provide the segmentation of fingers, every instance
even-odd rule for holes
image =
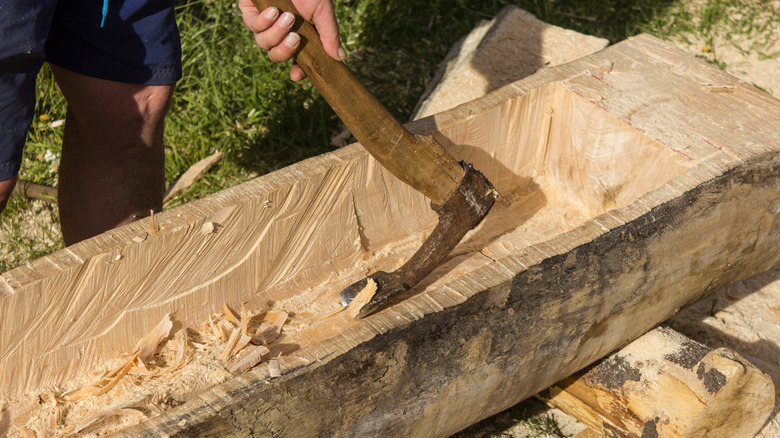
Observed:
[[[239,5],[245,25],[254,33],[256,44],[261,48],[268,51],[269,57],[273,62],[283,62],[290,59],[300,43],[300,37],[290,31],[295,19],[294,15],[288,12],[282,13],[275,7],[270,7],[262,11],[258,11],[250,0],[239,0]]]
[[[296,33],[290,31],[280,42],[269,49],[268,52],[269,59],[274,62],[283,62],[292,58],[296,51],[300,43],[300,36]],[[261,43],[257,42],[259,46],[262,47]]]
[[[251,0],[238,0],[245,25],[254,33],[256,44],[268,52],[269,59],[274,62],[283,62],[291,59],[300,45],[300,35],[290,31],[295,21],[295,16],[288,12],[281,13],[276,7],[270,7],[262,11],[257,10]],[[311,22],[319,33],[323,48],[329,56],[340,61],[346,59],[346,53],[341,45],[338,26],[331,0],[292,0],[296,8],[303,18]],[[307,77],[298,65],[294,65],[290,71],[290,78],[296,81]]]
[[[243,14],[245,23],[255,34],[255,40],[257,45],[261,48],[268,51],[269,57],[273,62],[283,62],[288,60],[292,57],[300,42],[300,36],[296,33],[290,31],[295,20],[293,13],[285,12],[280,15],[278,9],[272,7],[256,14],[250,13]]]
[[[261,12],[257,10],[251,0],[238,0],[239,8],[240,8],[245,25],[255,34],[265,31],[272,26],[278,17],[280,11],[276,8],[269,8]]]

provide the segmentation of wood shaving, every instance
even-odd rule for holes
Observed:
[[[245,306],[242,305],[240,326],[242,335],[247,335],[248,325],[249,320]]]
[[[175,341],[177,345],[177,352],[176,359],[174,363],[170,368],[173,370],[177,370],[184,366],[186,361],[186,355],[188,343],[188,338],[186,330],[181,330],[176,333],[175,337]]]
[[[170,314],[166,314],[157,326],[145,337],[140,340],[136,345],[134,351],[129,354],[129,358],[117,368],[101,376],[91,384],[67,396],[74,400],[86,397],[104,394],[113,388],[128,374],[150,376],[152,373],[147,366],[161,342],[168,337],[173,326]]]
[[[234,324],[238,324],[239,318],[233,310],[226,304],[223,305],[223,310],[225,318],[230,322]]]
[[[103,372],[88,380],[84,377],[65,388],[37,395],[28,395],[26,399],[18,401],[10,432],[12,437],[49,437],[100,436],[120,430],[159,415],[232,376],[245,372],[259,365],[269,358],[271,350],[268,344],[279,339],[290,317],[286,312],[266,309],[251,314],[243,305],[239,315],[225,304],[222,314],[212,315],[201,325],[201,331],[186,327],[173,333],[174,322],[170,314],[165,315],[149,333],[137,342],[132,351],[106,364]],[[271,369],[273,375],[280,374]]]
[[[149,230],[151,234],[155,234],[160,231],[160,227],[155,217],[155,215],[154,210],[150,210],[149,229]]]
[[[241,332],[239,328],[235,328],[232,333],[222,353],[219,357],[219,361],[226,362],[230,358],[241,336]]]
[[[62,407],[58,405],[52,408],[49,413],[48,424],[49,429],[55,429],[62,425],[64,420],[64,415]]]
[[[282,374],[281,375],[281,370],[279,364],[277,360],[270,360],[269,363],[268,367],[269,371],[269,376],[272,378],[280,377]]]
[[[234,355],[238,353],[244,349],[252,340],[252,337],[248,335],[244,334],[242,334],[234,350]]]
[[[73,433],[77,434],[111,417],[118,416],[126,416],[133,417],[136,421],[132,424],[137,424],[141,421],[146,418],[146,415],[141,411],[134,409],[118,409],[116,410],[104,411],[90,416],[77,426],[73,432]]]
[[[237,326],[233,331],[223,352],[219,358],[223,363],[227,363],[231,357],[237,354],[253,340],[253,337],[248,334],[248,330],[250,318],[247,313],[246,308],[242,306],[240,321],[236,324],[235,316],[225,304],[226,318],[229,313],[233,321]],[[281,328],[287,318],[287,314],[283,312],[274,312],[274,318],[268,330],[273,331],[276,335],[274,339],[281,333]]]
[[[260,327],[257,331],[254,338],[258,344],[265,345],[274,341],[281,335],[282,328],[288,320],[289,315],[285,312],[273,311],[268,311]]]
[[[175,196],[185,191],[201,178],[206,172],[222,158],[224,152],[218,151],[195,163],[183,173],[172,186],[168,188],[164,195],[164,203],[166,203],[173,199]]]
[[[19,430],[20,436],[23,438],[37,438],[37,434],[30,429],[26,427],[20,427]]]
[[[135,348],[137,350],[139,359],[144,365],[148,364],[149,360],[153,355],[161,342],[170,335],[170,332],[173,326],[173,322],[170,314],[166,314],[157,326],[144,338],[139,341]]]
[[[348,305],[346,311],[349,316],[354,319],[359,319],[359,314],[362,308],[373,298],[377,291],[377,283],[372,279],[368,277],[366,286],[360,291]]]
[[[254,367],[259,364],[264,356],[270,353],[270,350],[264,346],[254,346],[249,347],[249,353],[235,364],[229,368],[229,372],[234,375],[240,374]]]
[[[217,225],[213,222],[205,222],[202,226],[200,231],[204,234],[211,234],[215,233],[217,229]]]
[[[111,390],[130,370],[137,357],[137,354],[135,354],[118,368],[102,376],[88,386],[68,395],[68,399],[77,400],[82,398],[104,394]]]

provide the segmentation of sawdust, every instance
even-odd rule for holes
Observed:
[[[66,383],[61,387],[0,402],[0,436],[19,437],[95,437],[118,431],[154,417],[193,398],[233,375],[237,375],[272,359],[271,351],[275,343],[283,342],[289,335],[285,330],[298,331],[305,325],[298,321],[292,321],[287,312],[267,309],[251,312],[242,307],[240,315],[225,305],[223,314],[212,315],[199,329],[188,327],[173,328],[178,324],[167,314],[152,331],[138,342],[133,350],[105,363],[91,376],[82,376]]]

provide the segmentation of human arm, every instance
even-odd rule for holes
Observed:
[[[288,12],[281,13],[276,7],[271,7],[259,12],[251,0],[238,0],[239,7],[242,13],[245,25],[253,32],[257,45],[268,52],[269,59],[274,62],[282,62],[290,60],[300,45],[300,36],[290,30],[295,18]],[[346,53],[340,43],[338,25],[336,21],[332,0],[291,0],[300,15],[306,20],[313,24],[319,34],[326,53],[336,60],[342,60],[346,58]],[[306,75],[299,66],[293,65],[290,71],[290,78],[295,81],[304,79]]]

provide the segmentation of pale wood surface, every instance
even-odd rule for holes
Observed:
[[[482,96],[496,85],[504,85],[535,73],[537,69],[577,59],[604,48],[607,41],[559,28],[542,22],[515,6],[508,6],[492,20],[479,23],[470,34],[465,37],[452,48],[417,105],[413,119],[445,110]],[[762,370],[772,376],[774,381],[780,383],[780,338],[778,302],[780,295],[773,292],[779,287],[777,281],[764,284],[765,280],[749,279],[716,293],[715,297],[709,298],[672,318],[672,323],[699,339],[730,347],[756,361]],[[760,433],[760,437],[780,437],[777,411],[780,407],[780,391],[774,413]],[[573,403],[577,403],[580,420],[587,422],[589,408],[574,398]],[[566,401],[570,395],[562,391],[557,397],[558,402]],[[761,277],[771,276],[777,269]],[[747,299],[740,299],[749,291]],[[564,422],[577,420],[570,417]],[[729,310],[720,310],[727,305]],[[762,285],[757,289],[751,285]]]
[[[505,195],[480,227],[407,300],[364,320],[311,327],[294,339],[300,350],[278,359],[280,377],[269,380],[268,367],[263,365],[127,433],[131,434],[286,434],[290,436],[361,435],[383,432],[406,436],[445,436],[516,403],[620,347],[701,295],[778,265],[778,156],[780,103],[769,96],[653,38],[637,37],[574,63],[550,69],[463,106],[408,126],[414,132],[430,132],[458,158],[475,163]],[[128,349],[166,313],[185,324],[195,324],[226,304],[267,304],[313,312],[338,308],[338,290],[371,269],[391,269],[414,250],[435,221],[426,199],[386,173],[357,146],[350,146],[156,216],[159,231],[152,231],[148,219],[105,234],[0,276],[0,318],[16,321],[0,334],[1,386],[3,393],[31,390],[88,369],[100,359]],[[711,92],[710,83],[728,84],[730,92]]]
[[[528,12],[512,4],[504,8],[491,21],[483,20],[467,35],[453,46],[442,63],[413,111],[412,120],[432,115],[476,99],[498,88],[536,73],[541,68],[557,66],[580,58],[603,49],[609,44],[608,40],[561,28],[541,21]]]
[[[604,436],[655,436],[660,438],[683,437],[752,437],[760,430],[774,409],[775,389],[772,379],[734,351],[723,348],[713,349],[698,343],[667,327],[658,327],[589,368],[565,379],[541,393],[539,397],[584,423]]]
[[[229,411],[231,420],[258,434],[277,429],[286,415],[295,415],[306,430],[287,424],[286,434],[358,434],[381,431],[411,436],[442,436],[504,408],[616,348],[671,315],[681,305],[709,291],[777,264],[777,216],[770,211],[777,194],[777,129],[772,121],[778,101],[653,39],[642,36],[584,60],[536,76],[422,123],[436,123],[441,138],[449,139],[457,156],[486,160],[491,179],[530,201],[524,206],[535,211],[518,228],[483,247],[480,254],[463,254],[441,270],[449,271],[429,285],[425,292],[344,331],[344,337],[309,348],[314,357],[282,358],[283,378],[267,383],[263,369],[165,417],[142,426],[149,432],[203,429],[207,433],[239,433],[214,417],[216,411]],[[545,211],[568,187],[555,186],[535,172],[549,167],[523,163],[524,149],[532,149],[534,158],[541,142],[535,127],[545,124],[531,115],[544,113],[544,102],[572,90],[615,122],[603,135],[621,132],[621,120],[656,136],[655,144],[683,174],[637,200],[614,198],[613,208],[588,221],[588,213],[608,196],[582,200],[592,206],[569,204]],[[552,211],[578,211],[586,222],[551,224]],[[712,93],[706,83],[732,83],[732,93]],[[735,110],[756,98],[764,108],[750,114]],[[545,226],[570,232],[544,242]],[[678,94],[667,85],[672,78],[687,94]],[[726,111],[712,128],[713,108]],[[709,231],[720,229],[728,223],[730,237]],[[591,155],[608,159],[623,149]],[[497,142],[504,147],[490,152],[478,152]],[[674,117],[674,129],[656,122]],[[326,365],[312,363],[316,358],[334,358]],[[327,407],[338,399],[338,413]],[[366,393],[377,400],[366,405]],[[316,399],[329,400],[329,404],[315,404]]]

